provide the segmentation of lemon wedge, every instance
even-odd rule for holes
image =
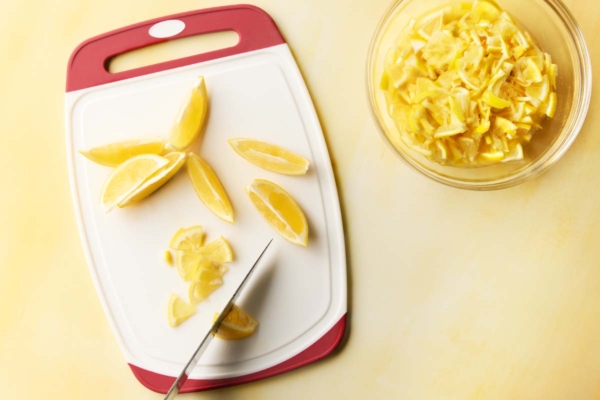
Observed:
[[[208,104],[208,96],[204,78],[200,76],[182,106],[172,127],[169,139],[170,145],[177,150],[181,151],[189,147],[192,143],[199,135],[205,120]]]
[[[151,176],[141,185],[123,200],[119,203],[119,207],[124,207],[133,203],[138,202],[149,196],[161,187],[173,177],[181,168],[185,162],[186,154],[182,152],[171,152],[163,157],[169,161],[167,165],[157,171]]]
[[[225,340],[235,340],[247,338],[254,333],[256,328],[258,325],[258,321],[248,314],[238,306],[234,305],[231,310],[220,325],[214,337]],[[213,324],[220,315],[216,312],[213,318]]]
[[[191,304],[197,304],[209,297],[212,292],[219,288],[223,284],[222,277],[227,271],[227,267],[222,265],[211,263],[200,269],[194,281],[190,284],[188,293]]]
[[[309,167],[309,161],[306,159],[290,151],[278,146],[272,144],[251,139],[237,138],[235,139],[230,139],[229,143],[234,150],[242,157],[249,162],[262,168],[273,172],[288,175],[305,175]]]
[[[215,262],[221,263],[233,261],[233,254],[231,248],[229,244],[223,237],[219,237],[219,238],[213,241],[198,249],[198,253],[204,257]]]
[[[147,137],[108,144],[90,149],[79,151],[82,155],[94,162],[104,166],[115,167],[129,159],[142,154],[161,154],[164,149],[164,139],[152,137]]]
[[[228,196],[217,176],[208,163],[194,153],[190,153],[188,157],[187,164],[188,173],[193,186],[197,195],[204,204],[217,216],[227,222],[234,223],[234,215],[232,206]]]
[[[178,230],[172,238],[169,245],[170,249],[177,250],[196,251],[203,246],[204,242],[204,234],[202,226],[198,225],[187,228],[182,228]]]
[[[195,314],[195,307],[192,305],[187,303],[178,296],[176,294],[172,294],[169,300],[168,307],[168,319],[170,327],[175,327],[179,325],[191,316]]]
[[[306,218],[303,212],[292,196],[279,186],[269,181],[258,179],[246,187],[246,191],[252,202],[259,212],[272,228],[274,229],[286,239],[291,242],[303,246],[307,246],[308,242],[308,226]]]
[[[151,176],[170,162],[166,158],[156,155],[145,154],[130,159],[126,161],[113,170],[104,183],[101,193],[101,203],[105,211],[108,212],[131,194]]]

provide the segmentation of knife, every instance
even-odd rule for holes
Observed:
[[[203,339],[198,347],[193,354],[181,373],[175,381],[166,395],[165,400],[173,400],[175,397],[188,379],[190,374],[198,364],[199,360],[209,345],[222,322],[231,310],[235,302],[248,281],[265,252],[272,242],[272,238],[257,259],[231,298],[221,312],[209,331]]]

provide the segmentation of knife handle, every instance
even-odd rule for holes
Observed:
[[[235,5],[222,7],[210,8],[172,15],[135,24],[94,37],[80,44],[72,53],[68,65],[66,88],[68,92],[141,76],[162,71],[278,45],[285,42],[274,22],[262,9],[249,5]],[[191,56],[111,74],[107,69],[107,65],[111,58],[126,52],[167,41],[191,36],[229,30],[235,31],[239,36],[239,42],[234,46]],[[183,30],[168,37],[155,37],[150,34],[150,29],[158,23],[174,20],[179,21],[178,26],[184,25]]]

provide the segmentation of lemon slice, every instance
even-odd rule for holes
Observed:
[[[252,202],[264,218],[269,224],[273,228],[286,239],[291,242],[298,245],[307,246],[308,242],[308,226],[306,218],[303,212],[294,199],[283,189],[270,181],[258,179],[246,187],[246,191]]]
[[[187,303],[178,296],[176,294],[172,294],[169,300],[168,307],[168,319],[170,327],[175,327],[179,325],[184,321],[190,317],[195,314],[195,307],[192,305]]]
[[[192,281],[197,274],[200,267],[199,265],[202,258],[203,257],[193,252],[185,250],[178,250],[176,253],[176,267],[179,274],[182,279],[187,282]]]
[[[290,151],[275,145],[251,139],[237,138],[229,140],[231,147],[242,157],[253,164],[270,171],[277,173],[288,175],[305,175],[309,166],[308,160]]]
[[[113,170],[104,183],[101,193],[101,203],[105,211],[108,212],[132,193],[150,177],[157,171],[169,163],[166,158],[156,155],[145,154],[130,159],[126,161]]]
[[[205,120],[208,103],[208,96],[204,78],[200,76],[182,106],[172,127],[169,139],[170,145],[177,150],[181,151],[189,147],[192,143],[199,135]]]
[[[172,250],[177,250],[196,251],[203,246],[204,242],[204,235],[202,226],[198,225],[187,228],[182,228],[177,231],[171,240],[169,246]]]
[[[119,203],[119,207],[124,207],[133,203],[138,202],[149,196],[161,187],[175,175],[181,168],[185,162],[186,157],[185,153],[179,152],[171,152],[163,157],[168,160],[169,163],[161,169],[157,171],[132,193]]]
[[[90,149],[79,151],[82,155],[98,164],[110,167],[115,167],[129,159],[142,154],[161,154],[164,149],[164,139],[152,137],[147,137],[108,144]]]
[[[258,325],[258,321],[248,314],[238,306],[234,305],[231,310],[220,325],[215,335],[216,338],[227,340],[235,340],[247,338],[254,333],[256,328]],[[213,318],[213,324],[220,315],[216,312]]]
[[[204,204],[217,216],[227,222],[234,223],[234,215],[231,203],[223,187],[216,174],[208,164],[196,154],[190,152],[187,162],[187,167],[189,176],[197,195]]]
[[[219,238],[207,244],[198,250],[198,254],[199,254],[211,260],[219,263],[230,262],[233,260],[233,254],[231,248],[229,244],[223,237],[219,237]]]
[[[209,297],[212,292],[219,288],[223,284],[222,277],[227,271],[227,267],[219,265],[217,266],[208,266],[200,269],[195,281],[190,284],[188,291],[189,299],[192,304],[197,304]]]

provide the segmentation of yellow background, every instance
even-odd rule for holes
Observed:
[[[399,161],[383,144],[368,113],[364,83],[364,68],[369,38],[390,0],[314,0],[296,1],[262,0],[254,2],[272,15],[293,50],[319,113],[336,173],[344,215],[349,263],[350,335],[338,352],[321,362],[281,376],[235,388],[185,396],[190,399],[334,399],[338,398],[451,399],[600,399],[600,120],[597,109],[600,91],[596,83],[590,113],[578,140],[564,158],[544,176],[512,189],[489,193],[474,193],[448,188],[422,177]],[[63,0],[59,1],[0,1],[0,225],[0,385],[3,399],[161,399],[135,380],[116,345],[93,287],[80,244],[72,208],[65,155],[63,100],[66,66],[71,50],[84,39],[125,25],[173,13],[230,3],[226,1]],[[600,75],[597,60],[600,15],[593,0],[566,0],[587,38],[596,75]]]

